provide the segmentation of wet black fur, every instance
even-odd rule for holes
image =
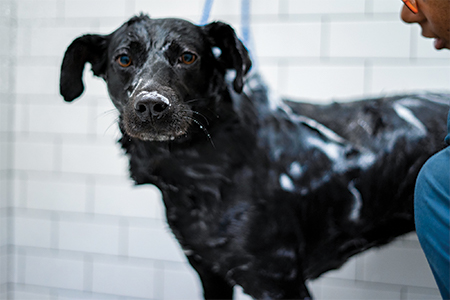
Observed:
[[[244,79],[251,64],[245,48],[228,25],[219,22],[200,27],[179,19],[152,19],[142,15],[132,19],[110,35],[85,35],[75,40],[67,50],[61,70],[61,93],[67,102],[77,98],[83,92],[82,73],[86,61],[91,64],[95,75],[103,77],[107,83],[110,96],[120,113],[120,126],[123,136],[120,142],[129,157],[131,175],[137,184],[155,184],[162,192],[169,224],[203,283],[205,299],[223,299],[232,298],[232,287],[238,284],[253,298],[278,298],[301,299],[310,297],[304,282],[341,265],[351,256],[372,247],[387,243],[398,236],[414,230],[412,201],[415,178],[423,162],[442,147],[448,106],[437,102],[448,102],[448,95],[410,95],[320,106],[286,101],[275,107],[269,102],[267,90],[256,74]],[[195,54],[198,59],[191,65],[184,64],[179,58],[185,53]],[[124,69],[116,60],[122,55],[130,56],[132,64]],[[231,82],[225,78],[228,69],[235,70]],[[407,120],[412,115],[420,124]],[[160,103],[165,96],[171,103]],[[156,98],[147,93],[157,91]]]

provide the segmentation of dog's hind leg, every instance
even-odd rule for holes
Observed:
[[[225,279],[204,266],[200,261],[196,259],[189,255],[188,259],[193,268],[197,271],[201,280],[203,288],[204,296],[205,300],[219,299],[223,299],[225,300],[233,298],[233,287],[225,281]]]

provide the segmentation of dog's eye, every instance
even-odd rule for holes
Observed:
[[[186,52],[181,55],[180,60],[181,62],[187,65],[189,65],[195,62],[197,57],[196,56],[196,55],[192,53]]]
[[[127,55],[122,55],[117,58],[117,60],[118,64],[122,67],[128,67],[130,66],[132,62],[131,58]]]

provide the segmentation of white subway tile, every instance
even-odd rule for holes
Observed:
[[[437,288],[433,289],[429,288],[411,287],[408,287],[406,290],[405,296],[401,299],[410,300],[424,300],[422,299],[431,300],[441,300],[442,298],[440,293],[438,289]]]
[[[116,186],[97,184],[95,188],[95,213],[122,216],[150,218],[164,219],[164,210],[160,192],[156,187],[151,185],[139,186]]]
[[[254,45],[258,55],[262,57],[320,57],[320,41],[321,23],[276,23],[266,24],[256,24],[252,26],[252,33],[254,41]]]
[[[26,202],[27,208],[48,210],[57,211],[84,212],[85,210],[87,193],[85,184],[65,182],[55,181],[40,181],[28,180],[26,183]]]
[[[7,266],[8,262],[8,255],[0,255],[0,286],[2,286],[8,282]],[[0,289],[0,299],[2,299],[2,294]]]
[[[276,15],[279,13],[280,5],[280,1],[284,1],[282,0],[258,0],[257,2],[255,1],[249,1],[250,5],[251,13],[250,18],[255,15]]]
[[[341,281],[337,282],[326,282],[322,283],[321,288],[321,299],[352,299],[356,300],[365,299],[382,299],[391,300],[395,299],[399,300],[403,298],[401,298],[401,286],[386,286],[369,285],[362,283],[351,281]]]
[[[198,22],[200,16],[202,12],[203,6],[204,1],[200,0],[172,0],[168,1],[152,0],[135,0],[136,12],[143,12],[149,14],[152,18],[173,17],[177,17],[186,18],[194,16],[198,16],[198,21],[196,18],[192,21]]]
[[[399,16],[404,5],[401,1],[383,0],[371,0],[372,4],[371,3],[373,10],[371,11],[378,14],[387,13],[398,13]],[[399,20],[400,22],[400,17]]]
[[[330,27],[330,57],[409,57],[410,51],[410,29],[399,21],[368,21],[362,22],[331,22]]]
[[[2,43],[0,43],[0,55],[4,56],[9,55],[9,53],[11,46],[11,41],[12,40],[4,38],[6,39],[2,39]],[[0,37],[4,37],[8,36],[8,31],[10,31],[10,28],[5,26],[0,26]]]
[[[365,1],[357,0],[313,0],[315,1],[307,0],[289,0],[289,14],[320,14],[353,13],[364,13],[365,9]]]
[[[333,99],[343,99],[357,95],[362,95],[364,91],[364,66],[330,65],[319,65],[317,66],[301,66],[289,67],[284,70],[287,74],[287,80],[282,83],[279,93],[293,99],[306,98],[314,102],[329,102]]]
[[[16,109],[15,104],[1,103],[0,104],[0,132],[9,132],[14,130],[14,126],[13,122],[14,120],[13,113]]]
[[[25,57],[30,55],[31,51],[31,36],[32,28],[29,26],[18,26],[16,33],[16,46],[17,50],[16,54]]]
[[[17,132],[24,132],[28,131],[29,127],[28,123],[29,115],[29,105],[18,103],[16,104],[15,104],[13,112],[12,111],[13,116],[12,131]]]
[[[31,95],[38,94],[43,94],[45,95],[59,93],[59,66],[39,66],[21,65],[16,67],[16,72],[15,93],[20,95],[21,94]]]
[[[220,15],[235,15],[240,16],[241,14],[241,1],[239,0],[215,0],[212,7],[211,13],[213,16]]]
[[[362,258],[364,263],[363,270],[363,276],[362,280],[366,281],[412,286],[436,288],[436,284],[424,254],[421,249],[399,248],[391,245],[381,249],[377,249],[366,252]]]
[[[14,220],[14,244],[20,246],[26,246],[48,248],[51,246],[51,220],[34,219],[30,219],[15,217]]]
[[[323,299],[321,291],[322,291],[322,287],[324,279],[320,278],[312,280],[308,280],[306,283],[306,287],[307,287],[310,294],[314,299],[319,299],[319,300]]]
[[[64,144],[62,147],[62,171],[67,172],[94,174],[119,175],[128,174],[128,160],[120,149],[118,145],[116,145],[112,144],[108,145],[71,144]]]
[[[54,146],[51,144],[28,142],[25,141],[15,142],[14,159],[14,168],[20,170],[29,170],[48,171],[52,171],[54,167],[54,159],[55,155]]]
[[[0,170],[5,170],[8,168],[9,162],[8,164],[9,159],[8,155],[9,151],[8,152],[9,144],[10,143],[0,142]]]
[[[409,66],[373,66],[373,72],[372,93],[402,92],[411,91],[421,91],[426,90],[430,91],[437,90],[448,90],[450,81],[450,68],[444,61],[444,65],[440,66],[413,65]]]
[[[21,0],[16,2],[17,8],[17,14],[20,19],[53,18],[58,17],[57,12],[57,0],[32,1],[28,0]]]
[[[67,47],[71,44],[74,39],[86,33],[91,33],[90,27],[78,27],[70,28],[64,27],[39,27],[31,29],[30,43],[30,49],[28,49],[30,56],[40,56],[38,57],[53,56],[60,57],[60,63],[62,59]]]
[[[129,297],[139,297],[147,299],[152,299],[154,296],[154,290],[159,287],[154,286],[154,271],[152,268],[140,267],[124,263],[110,264],[94,263],[93,274],[93,292],[114,295]]]
[[[0,249],[5,246],[9,244],[9,231],[8,233],[10,217],[6,215],[7,210],[3,208],[4,204],[2,202],[2,206],[0,209]],[[0,179],[0,186],[1,188],[5,187],[3,185],[4,181]],[[0,252],[0,256],[2,254],[1,250]],[[0,194],[0,196],[4,196],[2,195]],[[3,202],[1,199],[0,201]]]
[[[12,183],[13,182],[9,180],[8,175],[3,172],[1,172],[0,181],[0,216],[2,216],[1,211],[2,213],[2,209],[9,207],[8,206],[9,199],[7,198],[9,197],[7,191],[8,193],[8,189],[11,185]]]
[[[10,66],[9,61],[2,61],[4,62],[0,62],[0,93],[5,93],[7,94],[11,92],[10,89],[11,84],[13,81],[12,74],[8,71],[10,70]]]
[[[262,76],[269,88],[274,91],[278,91],[279,89],[279,74],[280,70],[277,64],[270,64],[261,62],[258,66],[259,68],[258,70]]]
[[[28,255],[24,257],[25,261],[25,284],[66,289],[83,290],[83,261],[69,260],[53,257],[42,257]]]
[[[188,267],[180,270],[164,270],[164,299],[168,300],[173,299],[198,300],[203,299],[203,290],[201,286],[201,283],[197,274],[192,268]]]
[[[60,249],[67,250],[94,253],[101,253],[105,254],[118,255],[119,247],[119,227],[112,225],[101,225],[93,223],[87,223],[67,222],[61,221],[59,224],[59,245]]]
[[[66,0],[64,8],[65,16],[67,18],[102,18],[115,17],[126,18],[127,16],[126,11],[127,13],[126,5],[127,1],[123,0],[114,0],[114,4],[107,0],[98,0],[94,1],[86,0]]]
[[[16,115],[20,118],[27,118],[26,120],[20,119],[18,120],[19,124],[27,124],[29,132],[50,133],[59,133],[57,132],[86,134],[91,133],[89,130],[89,117],[91,116],[89,113],[90,108],[86,106],[76,105],[69,105],[61,102],[54,105],[30,105],[27,109],[22,112],[18,111]]]
[[[133,257],[139,257],[160,260],[164,260],[181,262],[185,262],[186,260],[178,243],[168,229],[164,230],[147,229],[137,228],[130,228],[129,233],[129,255]]]
[[[21,290],[17,287],[12,288],[10,292],[10,295],[11,299],[30,300],[47,300],[51,299],[51,296],[49,292],[40,293],[31,291],[27,291],[28,287],[26,286],[27,287],[22,288],[26,290]],[[61,298],[59,297],[58,296],[58,300]]]

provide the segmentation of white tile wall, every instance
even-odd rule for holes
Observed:
[[[15,245],[20,246],[38,247],[45,248],[51,248],[52,220],[46,219],[39,219],[23,218],[15,217],[13,225],[14,231],[13,236]]]
[[[119,255],[119,228],[118,224],[98,224],[95,222],[86,222],[82,223],[76,222],[59,222],[59,248],[65,250],[69,250],[81,252],[95,253],[115,255]]]
[[[50,66],[42,65],[38,66],[30,65],[20,65],[16,67],[17,76],[15,84],[16,88],[15,92],[18,94],[34,95],[35,93],[43,95],[53,95],[58,92],[59,69],[58,66]]]
[[[289,12],[293,14],[342,14],[361,13],[365,13],[365,1],[357,0],[341,0],[337,1],[333,0],[321,0],[317,1],[301,0],[288,0]]]
[[[92,291],[96,293],[108,294],[132,297],[149,298],[151,299],[155,297],[154,294],[156,289],[154,285],[155,281],[154,275],[154,270],[150,267],[145,266],[131,265],[126,263],[106,264],[98,263],[94,265],[93,272],[93,284]]]
[[[19,258],[19,264],[22,259],[22,263],[25,264],[24,284],[36,285],[41,286],[69,289],[82,290],[83,264],[80,262],[66,259],[62,259],[55,257],[43,257],[27,255],[25,257]]]
[[[97,184],[95,186],[95,196],[94,213],[101,214],[128,217],[145,218],[149,218],[162,220],[165,219],[165,214],[159,190],[153,186],[131,186],[131,182],[130,184],[124,184],[119,186],[115,185]]]
[[[91,174],[120,175],[125,173],[128,168],[127,161],[123,153],[115,143],[101,143],[97,144],[87,141],[76,144],[66,144],[62,145],[62,171],[65,172],[86,173]]]
[[[388,58],[392,57],[397,58],[409,56],[410,37],[409,33],[410,29],[406,26],[397,20],[389,21],[372,20],[368,19],[361,23],[357,21],[332,22],[330,29],[330,55],[333,57],[349,57],[356,58],[360,57],[365,58],[365,57]]]
[[[450,58],[448,62],[444,61],[442,65],[408,65],[404,66],[400,65],[388,66],[373,66],[372,83],[372,92],[398,91],[417,90],[426,90],[431,91],[442,90],[447,90],[450,85]],[[433,78],[432,82],[425,82],[423,78]]]
[[[390,284],[405,285],[410,285],[420,287],[436,287],[431,271],[428,270],[427,266],[427,262],[423,253],[420,248],[415,248],[409,249],[405,247],[389,247],[381,251],[373,250],[367,253],[364,257],[364,265],[362,279],[369,282],[378,282]]]
[[[87,196],[87,185],[83,183],[64,182],[59,180],[48,181],[38,180],[28,180],[21,188],[25,190],[26,194],[26,208],[41,210],[56,211],[84,212],[86,207],[86,200],[84,200]]]
[[[191,269],[186,268],[186,270],[166,270],[164,274],[164,292],[163,299],[197,299],[201,298],[203,293],[201,287],[199,283],[198,275]],[[178,288],[170,288],[174,286]]]
[[[157,229],[130,228],[129,233],[129,245],[128,252],[130,256],[135,257],[169,261],[185,262],[186,258],[172,236],[168,229],[169,228]]]
[[[55,166],[55,154],[54,145],[42,142],[32,142],[24,141],[15,143],[15,150],[13,164],[14,169],[19,170],[49,171],[54,170]]]
[[[333,91],[342,97],[347,97],[364,94],[364,79],[365,72],[364,65],[348,66],[350,65],[332,65],[320,64],[312,66],[286,66],[282,71],[286,77],[286,81],[281,85],[279,92],[293,99],[300,94],[302,98],[304,97],[312,99],[328,99],[331,91]]]
[[[64,18],[98,18],[100,14],[103,17],[114,17],[123,18],[127,17],[126,13],[127,9],[127,1],[123,0],[115,0],[113,6],[110,1],[106,0],[98,0],[94,1],[84,0],[66,0],[64,7]]]
[[[58,17],[58,11],[57,0],[47,0],[39,1],[39,4],[32,0],[23,0],[15,2],[18,16],[22,19],[50,18],[54,18]]]
[[[131,15],[144,12],[154,17],[182,17],[197,23],[203,8],[204,0],[1,0],[0,5],[0,139],[0,276],[0,299],[193,299],[201,299],[200,282],[167,227],[160,192],[153,186],[134,187],[128,178],[126,158],[115,141],[120,137],[115,122],[117,114],[109,100],[102,79],[94,78],[88,65],[84,71],[85,93],[72,104],[64,103],[58,92],[60,63],[66,48],[74,38],[89,32],[106,34],[115,29]],[[399,19],[401,1],[383,0],[251,0],[252,28],[252,52],[261,71],[271,87],[281,95],[318,102],[341,101],[368,96],[420,90],[450,90],[450,51],[434,51],[431,40],[420,38],[420,27],[404,25]],[[352,259],[341,268],[308,283],[317,299],[439,299],[438,291],[417,240],[413,234],[381,249],[371,250]],[[211,19],[229,22],[241,33],[240,14],[241,4],[239,0],[215,0]],[[237,299],[247,299],[239,288]]]
[[[143,12],[155,18],[168,17],[178,17],[187,18],[193,21],[199,21],[200,17],[203,7],[203,1],[199,0],[189,0],[189,4],[184,0],[171,0],[169,4],[169,2],[163,3],[159,0],[135,0],[135,13]]]
[[[255,41],[254,45],[256,53],[262,57],[270,57],[274,58],[279,57],[290,57],[294,58],[299,57],[316,57],[320,55],[320,41],[321,23],[282,23],[270,25],[266,24],[258,24],[252,27],[252,32]]]

